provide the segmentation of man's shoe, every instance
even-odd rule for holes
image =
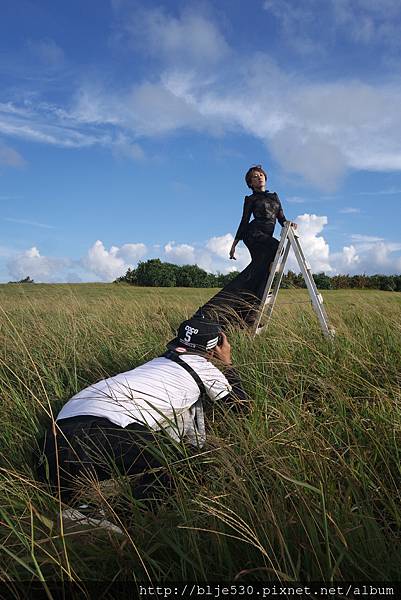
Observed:
[[[87,504],[82,504],[75,507],[70,507],[63,510],[61,514],[63,523],[69,526],[73,524],[73,523],[80,526],[88,526],[97,527],[120,534],[123,533],[122,529],[109,521],[105,518],[105,514],[103,510]]]

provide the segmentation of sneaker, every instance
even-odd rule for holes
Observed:
[[[70,524],[74,523],[78,525],[98,527],[115,533],[122,534],[123,532],[121,528],[115,525],[106,519],[104,511],[102,510],[87,504],[82,504],[75,507],[69,507],[63,510],[61,514],[63,522],[63,524]]]

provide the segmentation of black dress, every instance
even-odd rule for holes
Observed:
[[[222,324],[227,323],[237,323],[241,325],[250,326],[254,323],[258,311],[269,273],[271,264],[274,259],[279,243],[273,236],[276,219],[282,227],[286,221],[278,195],[273,192],[266,191],[262,192],[255,192],[249,196],[245,196],[242,218],[235,237],[235,241],[243,240],[251,255],[251,263],[234,279],[199,309],[206,317],[217,321]],[[252,214],[254,219],[250,221]]]

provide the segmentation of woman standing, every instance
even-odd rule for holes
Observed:
[[[276,220],[284,227],[286,220],[278,195],[274,192],[266,191],[267,176],[261,165],[257,165],[250,168],[245,175],[245,180],[248,187],[252,189],[252,194],[245,197],[242,218],[229,253],[230,259],[235,259],[235,250],[239,241],[243,240],[251,255],[251,263],[234,279],[200,309],[204,314],[218,321],[234,322],[239,320],[242,324],[251,326],[255,321],[270,270],[270,266],[275,256],[279,243],[273,236]],[[291,223],[295,228],[297,224]]]

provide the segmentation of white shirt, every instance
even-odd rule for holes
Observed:
[[[171,360],[160,356],[134,369],[100,381],[79,392],[68,401],[59,413],[57,420],[83,415],[102,417],[123,428],[132,423],[143,424],[155,430],[163,428],[173,438],[178,440],[185,436],[194,445],[203,446],[205,439],[203,409],[198,386],[193,378],[183,367]],[[183,354],[179,357],[190,365],[198,374],[204,385],[207,394],[211,400],[223,398],[232,390],[226,378],[216,367],[202,356],[193,354]]]

